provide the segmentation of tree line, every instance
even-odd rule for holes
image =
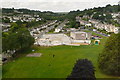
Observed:
[[[34,39],[30,34],[29,30],[25,27],[23,26],[25,25],[19,25],[15,23],[12,23],[11,26],[10,30],[7,32],[2,32],[2,51],[3,53],[7,53],[11,51],[16,51],[14,52],[21,50],[21,51],[26,49],[32,45],[33,45],[34,41]],[[12,55],[14,53],[9,53],[9,55]]]

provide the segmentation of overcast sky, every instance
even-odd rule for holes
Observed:
[[[11,7],[18,8],[25,8],[37,10],[43,11],[47,11],[60,12],[68,12],[74,10],[82,10],[95,7],[100,7],[100,6],[102,7],[107,5],[108,4],[114,5],[118,4],[118,3],[120,0],[2,0],[1,3],[3,8],[13,8]]]

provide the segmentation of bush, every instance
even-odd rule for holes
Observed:
[[[71,74],[69,75],[71,76],[68,76],[67,80],[75,80],[72,78],[78,78],[80,80],[95,80],[95,78],[94,71],[95,71],[92,63],[90,63],[92,62],[86,59],[79,59],[81,60],[77,60],[75,66],[74,65],[73,70]]]
[[[103,50],[102,53],[101,52],[98,59],[99,67],[102,71],[103,72],[110,75],[120,76],[119,72],[120,74],[120,33],[118,34],[112,34],[107,41]]]

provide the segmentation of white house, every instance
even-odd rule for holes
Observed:
[[[89,27],[93,25],[89,23],[90,24],[86,24],[84,25]]]
[[[114,29],[114,33],[117,34],[120,32],[120,27],[115,27]]]
[[[62,30],[58,28],[57,29],[56,27],[55,32],[60,32]]]
[[[93,29],[94,32],[98,30],[94,29]]]
[[[60,32],[62,29],[61,25],[60,27],[59,25],[56,29],[55,27],[55,32]]]

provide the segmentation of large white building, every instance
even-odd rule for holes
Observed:
[[[44,46],[50,46],[63,45],[70,45],[71,44],[71,40],[67,35],[63,34],[44,34],[42,37],[37,40],[35,44],[37,45]]]
[[[83,32],[79,31],[81,32],[72,32],[71,31],[70,36],[72,39],[72,43],[85,43],[90,44],[91,42],[90,37],[91,39],[91,33]]]
[[[84,32],[80,31],[81,32],[71,32],[70,34],[71,38],[75,39],[76,40],[90,40],[91,34],[91,33]]]

